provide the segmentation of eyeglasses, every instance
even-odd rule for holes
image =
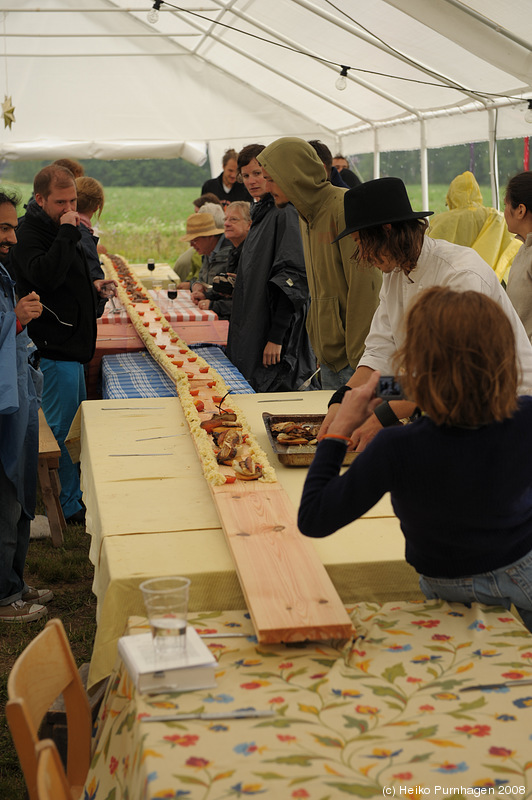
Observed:
[[[225,222],[236,223],[243,221],[244,220],[240,217],[225,217]]]

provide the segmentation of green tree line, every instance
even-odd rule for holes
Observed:
[[[104,186],[118,186],[141,187],[153,186],[176,187],[199,187],[211,176],[208,163],[199,167],[180,158],[167,160],[147,159],[105,161],[93,159],[81,161],[87,174],[101,181]],[[456,175],[471,169],[480,184],[489,184],[490,178],[489,149],[487,141],[428,150],[429,182],[439,184],[449,183]],[[395,151],[381,154],[381,176],[400,176],[407,184],[420,183],[420,167],[419,150]],[[524,144],[523,139],[509,139],[498,142],[499,183],[503,186],[512,175],[523,170],[523,160]],[[7,161],[0,164],[0,177],[14,182],[32,183],[35,174],[50,161]],[[369,180],[373,175],[373,154],[369,153],[351,157],[362,179]]]
[[[490,185],[489,147],[487,142],[473,143],[428,150],[428,171],[430,183],[439,184],[449,183],[457,175],[469,170],[473,172],[479,184]],[[421,183],[419,150],[411,151],[394,151],[380,154],[380,175],[400,177],[408,184]],[[524,140],[520,138],[498,141],[498,170],[500,186],[504,186],[510,177],[523,170]],[[371,179],[373,172],[373,154],[366,154],[353,159],[364,180]]]
[[[140,159],[116,160],[80,159],[86,174],[98,180],[105,186],[143,187],[148,186],[181,187],[198,187],[211,177],[208,163],[200,167],[180,158],[175,159]],[[51,162],[44,160],[4,162],[0,168],[1,177],[17,183],[32,183],[35,174]]]

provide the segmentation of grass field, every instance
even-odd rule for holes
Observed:
[[[173,264],[178,256],[185,251],[188,245],[178,240],[185,231],[186,218],[193,212],[192,202],[200,193],[200,188],[130,187],[110,187],[105,190],[106,201],[103,213],[97,224],[102,243],[110,253],[123,254],[131,263],[144,262],[149,258]],[[438,213],[446,210],[445,201],[448,185],[432,185],[429,189],[429,209],[421,209],[421,187],[415,185],[407,187],[413,208],[417,210],[431,210]],[[31,193],[31,185],[17,185],[23,198],[28,198]],[[480,187],[485,199],[490,197],[489,187]]]

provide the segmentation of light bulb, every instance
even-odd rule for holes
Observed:
[[[528,108],[524,115],[524,118],[527,123],[531,123],[532,125],[532,100],[530,99],[526,102],[528,102]]]
[[[154,24],[158,22],[159,18],[159,10],[164,0],[154,0],[152,8],[148,11],[147,15],[147,19],[149,23]]]
[[[335,82],[335,86],[337,90],[342,91],[346,89],[347,81],[345,76],[339,76]]]
[[[347,73],[349,68],[345,66],[341,66],[341,70],[340,74],[335,83],[336,90],[342,91],[346,89],[347,83]]]

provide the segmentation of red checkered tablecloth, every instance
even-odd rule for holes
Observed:
[[[181,322],[205,322],[218,320],[217,314],[211,310],[201,310],[192,301],[190,292],[186,290],[178,290],[178,296],[173,302],[168,299],[165,289],[156,291],[151,289],[149,293],[170,323]],[[108,301],[102,316],[98,320],[98,324],[102,325],[109,324],[120,324],[127,323],[129,319],[126,311],[118,299],[114,297],[114,306]]]

